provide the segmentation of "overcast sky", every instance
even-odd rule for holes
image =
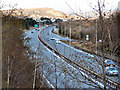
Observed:
[[[96,4],[97,0],[1,0],[2,2],[2,4],[7,4],[5,5],[12,4],[10,5],[17,4],[17,7],[20,8],[37,8],[46,7],[53,8],[57,10],[63,11],[69,13],[67,12],[71,12],[71,10],[67,4],[64,2],[66,2],[73,8],[75,12],[79,12],[79,10],[86,11],[92,10],[90,6],[90,3],[92,3],[91,6],[97,5]],[[106,2],[106,8],[108,9],[112,9],[116,8],[118,3],[120,0],[105,0]]]

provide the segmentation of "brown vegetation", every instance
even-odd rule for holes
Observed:
[[[80,40],[82,41],[86,41],[86,35],[89,35],[89,41],[92,42],[93,46],[95,45],[96,41],[96,30],[97,28],[97,32],[98,50],[102,51],[101,50],[101,48],[102,48],[100,43],[99,42],[100,38],[101,40],[102,38],[101,32],[102,34],[100,27],[100,23],[99,25],[100,21],[98,20],[88,20],[90,21],[86,20],[88,21],[84,20],[79,20],[79,21],[63,22],[59,23],[58,27],[59,29],[59,34],[66,35],[64,36],[69,36],[70,26],[72,29],[71,38],[74,39]],[[104,29],[103,33],[104,41],[102,41],[106,43],[104,43],[105,51],[106,52],[110,54],[113,54],[115,50],[114,50],[118,42],[118,38],[117,40],[118,37],[117,28],[115,20],[115,16],[112,16],[108,19],[104,19],[104,27],[103,25]],[[97,22],[97,27],[96,25]],[[95,51],[95,46],[94,49]],[[111,44],[112,42],[112,46]]]
[[[23,21],[24,20],[20,19],[14,17],[4,16],[2,18],[2,59],[3,65],[2,63],[3,71],[2,69],[3,86],[1,87],[6,88],[32,88],[33,83],[34,69],[34,63],[32,63],[29,59],[29,57],[27,53],[26,54],[26,50],[29,50],[29,47],[25,46],[24,45],[23,34],[24,26]],[[34,86],[37,88],[40,88],[40,78],[36,77],[36,83],[38,83]]]

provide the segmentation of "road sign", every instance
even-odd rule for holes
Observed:
[[[89,35],[86,35],[86,40],[89,40]]]
[[[37,23],[36,25],[35,23],[34,27],[38,27]]]

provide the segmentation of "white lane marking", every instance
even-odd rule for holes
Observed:
[[[69,64],[67,65],[78,71],[77,69],[68,63],[66,62],[62,59],[56,54],[54,53],[49,49],[41,43],[45,48],[55,56],[60,59],[67,64]],[[96,80],[91,78],[94,82],[98,83],[98,84],[103,87],[105,86],[101,83],[97,81],[94,81]],[[81,71],[80,72],[87,77],[90,77],[88,75]]]
[[[55,88],[45,76],[43,74],[43,77],[47,80],[48,84],[51,84],[49,85],[53,88]]]

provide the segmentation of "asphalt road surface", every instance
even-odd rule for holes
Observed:
[[[31,57],[30,58],[33,63],[36,59],[37,56],[40,67],[37,69],[42,72],[42,75],[44,75],[53,87],[56,87],[57,84],[57,87],[63,88],[67,87],[72,88],[92,88],[97,86],[96,84],[92,83],[86,79],[86,74],[79,70],[78,70],[69,64],[67,63],[51,51],[46,47],[38,40],[38,36],[39,32],[38,30],[32,30],[25,32],[26,37],[25,38],[25,45],[29,46],[31,51],[36,53],[32,54],[28,53]],[[84,52],[80,50],[74,49],[76,48],[71,47],[68,45],[61,42],[58,44],[57,45],[56,40],[47,40],[47,38],[51,39],[52,37],[57,38],[61,40],[68,40],[68,38],[64,38],[57,35],[51,32],[53,28],[55,28],[54,26],[49,28],[43,27],[39,28],[39,30],[43,30],[41,29],[45,28],[47,29],[42,32],[42,38],[50,45],[57,50],[62,54],[73,59],[74,60],[88,68],[97,72],[101,74],[102,70],[100,65],[94,60],[95,56],[88,53]],[[109,77],[115,80],[117,80],[117,77]],[[103,85],[99,83],[98,83],[102,88],[103,86]],[[30,39],[28,42],[27,39],[30,38]],[[38,54],[37,52],[38,49]],[[48,34],[49,33],[51,34]]]
[[[52,30],[56,27],[54,26],[52,27],[50,27],[43,31],[42,36],[45,41],[50,45],[57,50],[62,54],[70,58],[71,58],[80,64],[81,64],[85,67],[100,74],[101,76],[102,72],[102,68],[101,65],[97,62],[98,60],[102,65],[102,58],[95,55],[90,54],[81,50],[76,49],[71,46],[68,45],[64,43],[60,42],[60,44],[58,44],[57,45],[56,40],[47,40],[47,38],[51,39],[52,38],[56,38],[62,40],[68,40],[70,39],[66,38],[60,36],[53,33],[52,34]],[[107,76],[107,77],[116,81],[118,81],[118,77],[116,76],[114,76],[110,77],[112,76]],[[97,61],[95,60],[97,59]]]

